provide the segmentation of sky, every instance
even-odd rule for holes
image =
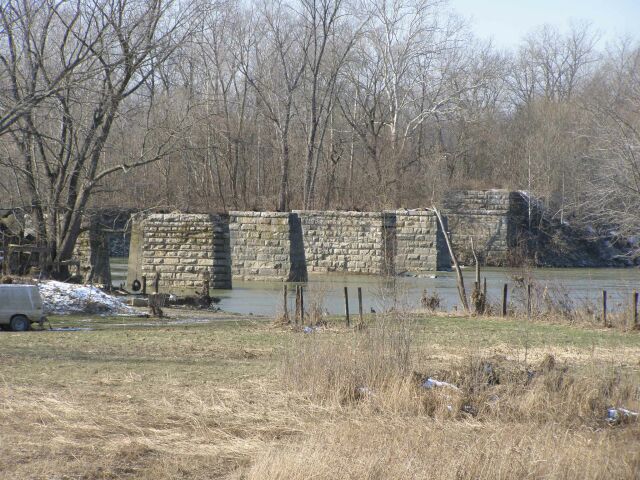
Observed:
[[[539,26],[545,24],[555,25],[563,29],[567,28],[572,20],[589,22],[601,34],[603,43],[609,42],[621,36],[628,35],[640,39],[640,0],[449,0],[449,5],[459,14],[470,21],[473,30],[479,38],[492,39],[496,47],[509,49],[517,46],[524,35]]]

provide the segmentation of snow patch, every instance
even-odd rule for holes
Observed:
[[[124,304],[119,298],[109,295],[98,288],[90,285],[79,285],[50,280],[39,283],[38,286],[43,303],[43,309],[46,314],[94,313],[99,314],[129,314],[136,313],[134,309]]]

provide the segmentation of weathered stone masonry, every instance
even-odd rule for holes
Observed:
[[[132,224],[128,279],[129,285],[144,274],[151,280],[157,270],[161,276],[160,286],[163,290],[199,287],[208,275],[216,288],[230,288],[233,279],[258,280],[305,281],[308,273],[346,272],[368,274],[419,273],[449,267],[448,259],[433,214],[424,211],[348,212],[299,211],[290,213],[258,212],[231,212],[227,215],[156,214],[135,217]]]
[[[379,212],[296,211],[289,213],[265,212],[231,212],[227,215],[156,214],[135,218],[132,225],[128,284],[145,273],[150,280],[157,270],[161,275],[160,288],[198,288],[208,275],[214,288],[231,288],[232,279],[294,281],[306,280],[308,273],[324,273],[337,272],[371,274],[421,274],[450,267],[450,260],[441,230],[434,214],[426,210],[398,210]],[[473,237],[477,252],[487,265],[507,265],[516,246],[526,206],[520,193],[501,190],[451,192],[444,200],[442,210],[447,222],[454,248],[462,263],[473,264],[469,240]]]
[[[395,216],[391,213],[355,212],[321,211],[295,211],[292,213],[300,218],[306,264],[308,272],[342,272],[372,274],[384,274],[393,272],[393,252],[392,237],[395,227]]]
[[[443,211],[447,218],[452,245],[460,262],[464,264],[474,264],[471,248],[471,238],[473,237],[475,249],[481,260],[488,266],[504,266],[514,262],[512,257],[516,252],[520,233],[524,226],[527,207],[526,202],[521,193],[504,190],[467,190],[450,192],[446,195],[443,201]]]
[[[233,278],[245,280],[268,280],[301,281],[306,280],[306,271],[297,216],[288,213],[268,212],[240,212],[234,211],[229,214],[230,245],[231,251],[231,269]]]
[[[128,284],[146,274],[150,286],[156,272],[160,273],[160,289],[176,288],[192,289],[201,286],[204,279],[209,279],[213,288],[231,288],[231,268],[229,222],[227,215],[187,214],[152,214],[145,217],[137,217],[133,219],[132,238],[129,261]]]
[[[264,212],[231,212],[227,215],[169,214],[136,215],[132,222],[127,285],[145,274],[150,282],[156,271],[161,273],[161,289],[200,287],[208,276],[214,288],[230,288],[234,279],[256,280],[305,281],[308,273],[421,274],[450,267],[450,260],[442,232],[434,214],[427,210],[398,210],[378,212],[295,211],[290,213]],[[527,198],[523,193],[504,190],[451,191],[444,197],[441,211],[460,263],[472,265],[471,237],[482,263],[488,266],[518,265],[530,251],[526,245],[536,233],[527,229]],[[89,264],[96,271],[102,270],[99,264],[108,264],[105,245],[94,232],[85,235],[79,242],[77,254],[86,270]],[[119,235],[126,236],[128,228],[121,227]],[[579,244],[580,253],[586,248]]]
[[[421,210],[400,210],[379,212],[348,212],[294,211],[300,217],[307,268],[309,272],[341,272],[375,274],[400,274],[408,272],[417,274],[450,268],[450,260],[444,239],[436,217],[431,211]]]
[[[445,270],[451,268],[451,261],[444,237],[435,214],[430,211],[420,210],[400,210],[393,213],[396,219],[395,226],[395,272],[399,274],[406,272],[420,274],[436,270]]]

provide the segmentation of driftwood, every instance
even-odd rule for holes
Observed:
[[[456,272],[457,287],[461,303],[466,312],[469,312],[469,307],[464,284],[464,279],[456,256],[451,245],[449,235],[446,229],[441,215],[437,208],[432,207],[432,209],[436,215],[445,239],[446,244],[449,251],[453,266]]]
[[[166,299],[168,295],[164,294],[154,293],[156,294],[150,294],[148,298],[148,302],[151,313],[154,317],[158,317],[162,318],[164,315],[162,308],[164,307]]]

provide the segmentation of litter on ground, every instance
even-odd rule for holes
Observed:
[[[609,408],[607,411],[607,421],[612,424],[616,424],[625,423],[633,421],[637,421],[639,417],[639,413],[629,410],[625,408]]]
[[[441,388],[450,388],[456,390],[460,389],[456,386],[447,382],[439,381],[429,377],[422,383],[421,387],[426,389]]]
[[[359,386],[357,387],[356,388],[356,393],[358,397],[366,397],[375,396],[375,393],[369,388],[365,386]]]

